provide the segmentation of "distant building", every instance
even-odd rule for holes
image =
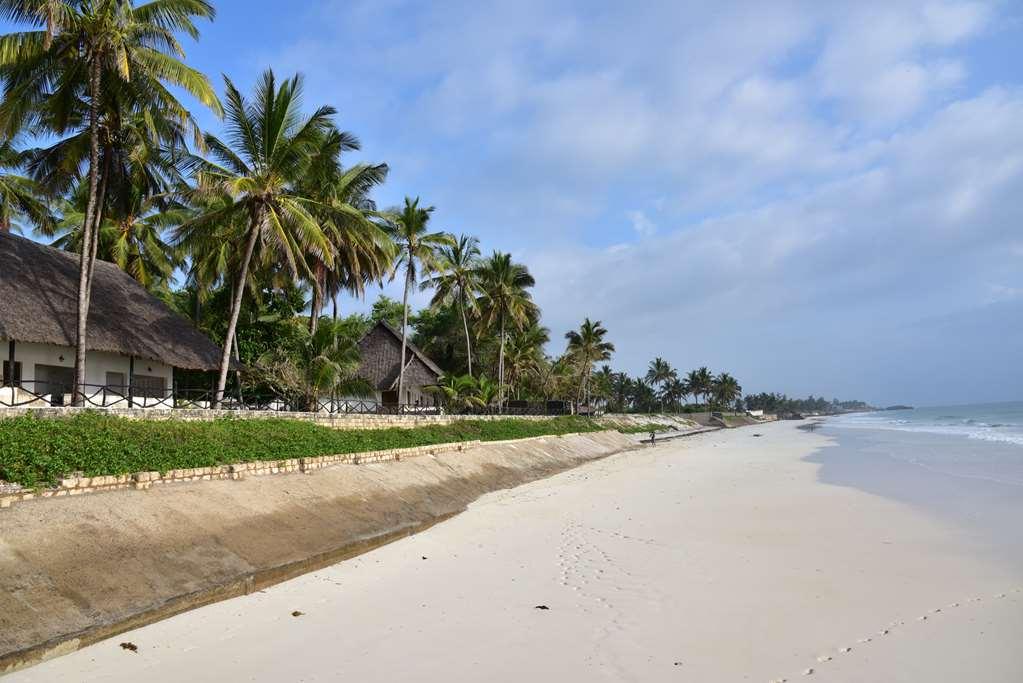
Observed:
[[[762,417],[764,414],[764,410],[760,409],[756,410],[749,410],[748,409],[747,414],[753,417]]]
[[[439,404],[438,397],[423,388],[437,383],[444,372],[410,340],[406,340],[406,367],[404,375],[404,397],[398,396],[399,373],[401,362],[401,334],[387,323],[380,321],[375,324],[359,343],[361,359],[358,375],[372,385],[375,400],[384,405],[399,405],[431,407]]]
[[[134,407],[158,406],[168,402],[173,385],[173,369],[212,370],[219,368],[220,349],[188,320],[174,312],[114,264],[96,260],[88,322],[85,390],[88,405],[127,405],[125,398],[131,393]],[[65,405],[71,401],[74,372],[79,256],[16,235],[0,232],[0,357],[3,361],[0,403],[30,405]]]

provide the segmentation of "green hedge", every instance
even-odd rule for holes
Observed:
[[[337,430],[303,421],[283,419],[220,419],[213,421],[163,421],[129,420],[90,411],[69,418],[45,419],[28,416],[0,419],[0,479],[30,487],[54,483],[61,477],[78,470],[89,476],[213,466],[233,463],[351,453],[472,440],[488,441],[603,430],[595,421],[581,417],[561,417],[538,421],[516,419],[459,421],[451,425],[371,430]]]

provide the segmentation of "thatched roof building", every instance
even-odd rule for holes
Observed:
[[[436,384],[444,372],[409,339],[406,343],[406,367],[404,378],[406,395],[400,402],[397,395],[401,353],[401,334],[387,323],[380,320],[359,342],[361,361],[358,375],[371,383],[379,400],[384,403],[396,403],[434,405],[434,396],[423,391],[423,387]]]
[[[219,366],[220,350],[188,320],[177,314],[113,263],[96,261],[88,325],[87,346],[89,350],[155,360],[173,367],[198,370],[213,370]],[[77,308],[78,256],[16,235],[0,232],[0,340],[73,347],[75,343]]]

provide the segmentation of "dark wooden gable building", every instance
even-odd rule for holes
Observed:
[[[360,341],[361,362],[358,375],[372,384],[376,400],[385,405],[433,406],[438,404],[435,396],[423,388],[436,384],[444,372],[408,339],[406,343],[406,367],[404,375],[405,397],[398,396],[399,372],[401,361],[401,334],[384,321],[376,323]]]

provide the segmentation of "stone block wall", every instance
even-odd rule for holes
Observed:
[[[331,415],[327,413],[241,410],[134,408],[91,408],[110,415],[129,419],[156,420],[209,421],[217,419],[288,419],[305,421],[337,429],[360,429],[411,428],[436,425],[447,425],[466,420],[476,420],[489,421],[505,419],[540,421],[552,419],[552,416],[538,415],[425,415],[415,414],[399,415],[377,414],[345,414]],[[71,416],[84,408],[66,407],[50,407],[38,408],[28,407],[10,408],[0,407],[0,419],[28,414],[44,418],[59,418]]]

